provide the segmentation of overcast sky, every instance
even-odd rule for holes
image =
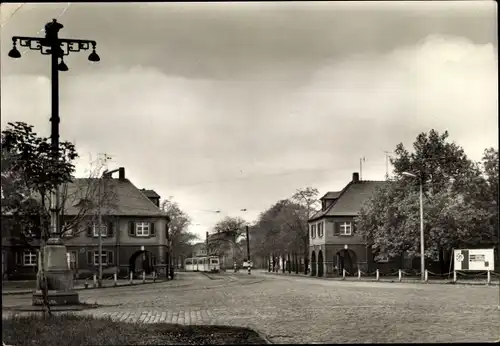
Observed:
[[[314,186],[322,193],[342,188],[359,168],[359,158],[365,156],[362,179],[383,180],[385,173],[385,151],[392,151],[400,141],[410,147],[418,133],[431,130],[449,131],[451,139],[462,145],[472,159],[479,160],[484,149],[498,144],[498,108],[496,2],[394,2],[186,3],[40,4],[26,4],[11,16],[20,4],[1,4],[1,128],[9,121],[24,121],[33,125],[40,134],[49,135],[50,99],[49,58],[35,51],[23,52],[23,58],[14,60],[7,57],[13,35],[36,36],[47,21],[57,17],[64,26],[60,36],[96,40],[101,62],[93,65],[87,61],[88,52],[73,53],[64,60],[71,70],[60,74],[61,139],[74,141],[81,156],[77,173],[82,177],[91,157],[104,152],[112,156],[109,168],[126,166],[126,175],[139,188],[155,189],[164,199],[172,196],[193,219],[192,230],[201,236],[223,215],[241,216],[251,221],[261,212],[280,199],[290,197],[298,187]]]

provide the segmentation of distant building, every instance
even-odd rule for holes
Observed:
[[[387,183],[383,181],[359,181],[359,173],[353,173],[352,180],[340,191],[328,192],[320,199],[323,208],[309,219],[309,237],[310,243],[309,254],[312,276],[329,276],[340,273],[345,269],[350,274],[354,274],[359,269],[367,271],[373,262],[372,251],[366,248],[364,239],[356,234],[356,226],[353,220],[358,214],[364,201],[370,198],[377,187]]]
[[[193,244],[192,253],[192,257],[202,257],[207,256],[207,252],[206,243],[204,242],[201,242]]]
[[[151,190],[139,190],[132,182],[125,178],[125,169],[120,167],[118,178],[112,178],[110,174],[100,182],[102,187],[101,194],[112,195],[113,206],[102,210],[102,252],[101,256],[105,273],[108,275],[117,271],[123,275],[133,272],[138,273],[144,270],[147,274],[154,270],[165,273],[168,258],[167,245],[168,216],[159,207],[160,196]],[[74,272],[82,277],[96,273],[99,261],[98,243],[99,231],[95,208],[73,228],[62,237],[70,255],[70,265]],[[27,279],[36,277],[38,261],[39,240],[30,241],[31,247],[22,241],[20,230],[8,222],[9,216],[2,216],[2,255],[3,271],[9,277],[15,279]],[[66,195],[74,197],[64,207],[62,222],[68,222],[80,213],[85,203],[95,203],[99,199],[97,193],[90,197],[78,197],[91,186],[99,183],[98,179],[77,179],[67,185]]]
[[[232,269],[235,262],[238,263],[238,257],[241,251],[239,251],[239,246],[235,243],[234,234],[227,232],[221,232],[219,233],[215,233],[209,234],[208,240],[209,244],[209,251],[210,255],[218,256],[221,269]]]

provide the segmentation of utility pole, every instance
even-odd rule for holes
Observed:
[[[102,287],[102,278],[103,274],[102,265],[102,232],[103,228],[102,219],[102,212],[103,194],[106,195],[106,189],[102,187],[102,184],[107,170],[105,169],[98,181],[98,206],[97,210],[98,236],[99,265],[99,269],[98,282],[99,287]],[[107,160],[111,158],[105,153],[104,154],[103,165],[107,168]]]
[[[247,248],[248,266],[248,275],[251,275],[251,265],[250,250],[249,233],[249,227],[250,226],[246,225],[246,238]]]
[[[389,157],[390,152],[388,151],[384,151],[385,155],[386,172],[385,178],[386,178],[387,181],[389,177],[388,169],[389,171]]]
[[[68,71],[68,67],[64,62],[63,58],[71,52],[77,52],[90,49],[90,45],[92,45],[92,52],[87,59],[93,62],[97,62],[101,60],[95,51],[96,45],[95,41],[75,39],[66,39],[58,37],[58,33],[64,27],[54,19],[45,25],[45,37],[34,37],[12,36],[13,48],[9,51],[8,56],[12,58],[21,58],[21,54],[17,48],[17,41],[21,47],[27,47],[32,50],[39,50],[42,55],[51,55],[51,61],[51,154],[55,162],[59,160],[59,125],[60,121],[59,112],[59,80],[58,75],[59,71]],[[45,270],[47,276],[49,285],[48,289],[52,291],[72,291],[72,280],[66,279],[72,276],[71,271],[68,267],[68,272],[64,269],[57,267],[56,263],[65,263],[66,250],[60,236],[61,226],[59,218],[60,212],[60,203],[59,186],[55,185],[51,195],[51,228],[49,233],[49,239],[41,251],[46,252],[52,259],[46,268],[39,269],[42,276]],[[71,296],[67,295],[65,301],[78,300],[78,293],[72,292]],[[54,297],[49,299],[56,302],[65,300]],[[36,298],[36,294],[33,295],[33,305],[39,305],[35,302]],[[61,275],[63,269],[65,275]],[[41,266],[46,266],[43,262]]]
[[[209,249],[209,233],[210,232],[206,231],[206,246],[207,256],[210,256]]]
[[[420,245],[421,255],[421,277],[422,283],[425,279],[425,253],[424,232],[424,223],[423,202],[423,184],[422,177],[420,174],[420,189],[419,193],[420,211],[420,239],[421,247]]]

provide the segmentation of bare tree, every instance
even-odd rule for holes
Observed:
[[[238,251],[238,241],[245,231],[245,227],[247,223],[243,218],[239,217],[232,217],[228,216],[216,223],[213,229],[215,233],[221,233],[229,237],[230,241],[225,241],[222,239],[227,239],[227,237],[217,238],[211,243],[215,244],[213,246],[218,253],[226,253],[230,247],[232,254],[232,260],[234,267]]]
[[[75,179],[71,182],[66,183],[60,188],[61,200],[61,208],[60,217],[63,222],[60,223],[61,227],[59,235],[63,237],[72,237],[86,231],[88,227],[98,224],[99,213],[103,216],[110,216],[118,206],[118,199],[114,182],[110,179],[103,176],[105,172],[105,163],[99,159],[96,163],[92,163],[87,171],[87,176],[84,178]]]
[[[307,273],[309,240],[308,219],[316,213],[317,213],[320,207],[320,203],[318,199],[319,192],[316,188],[306,187],[307,188],[300,189],[292,196],[291,201],[302,207],[293,209],[293,217],[295,218],[297,226],[292,228],[296,231],[297,238],[301,240],[301,247],[304,255],[305,263],[305,273]]]

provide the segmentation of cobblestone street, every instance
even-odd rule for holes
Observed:
[[[207,275],[199,273],[180,273],[175,281],[151,285],[124,287],[111,289],[80,291],[80,298],[87,303],[97,303],[106,306],[96,309],[82,311],[77,314],[90,314],[98,316],[108,316],[121,321],[152,323],[164,322],[186,324],[217,324],[252,327],[262,332],[274,343],[399,342],[468,342],[493,341],[500,338],[500,317],[498,287],[450,285],[431,285],[396,283],[345,282],[310,279],[298,277],[269,275],[255,271],[250,277],[246,273]],[[3,307],[7,308],[30,303],[31,295],[14,296],[3,296]]]

